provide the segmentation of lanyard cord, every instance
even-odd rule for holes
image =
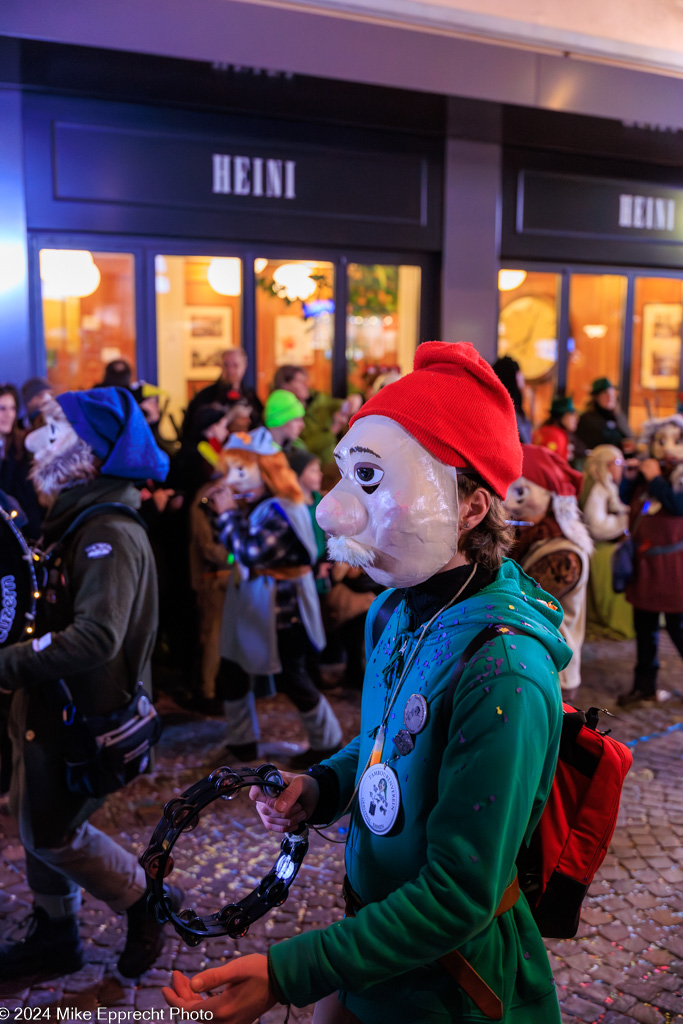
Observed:
[[[450,607],[455,603],[472,580],[477,570],[477,564],[475,563],[467,579],[452,598],[440,609],[436,612],[423,628],[417,642],[406,663],[396,686],[392,698],[379,728],[379,731],[385,729],[392,709],[400,691],[405,678],[413,663],[427,632],[434,622]]]
[[[469,576],[454,596],[440,609],[432,617],[423,628],[416,645],[407,662],[402,672],[388,708],[378,731],[378,738],[384,729],[405,677],[411,666],[427,632],[433,623],[449,608],[454,604],[473,579],[477,570],[477,564],[475,563]],[[374,751],[374,747],[359,778],[353,792],[346,806],[339,816],[341,817],[348,812],[358,792],[360,783],[372,760]],[[319,832],[324,838],[329,839],[323,833]]]

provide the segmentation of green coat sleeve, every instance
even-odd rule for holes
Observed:
[[[364,906],[355,918],[346,918],[322,930],[309,931],[270,948],[272,968],[282,993],[294,1004],[302,1007],[339,989],[359,993],[371,986],[430,963],[482,933],[490,925],[505,888],[515,875],[515,860],[540,792],[547,789],[555,765],[548,749],[559,741],[559,698],[555,703],[528,674],[513,670],[508,660],[491,684],[469,687],[472,673],[466,672],[458,688],[448,741],[434,783],[439,795],[427,821],[424,865],[415,878],[392,892],[385,900]]]
[[[8,690],[37,685],[67,675],[74,675],[93,670],[111,660],[123,644],[126,635],[130,613],[138,590],[144,556],[140,527],[135,524],[98,517],[85,525],[75,540],[75,548],[67,556],[69,567],[69,589],[73,603],[73,622],[60,632],[53,633],[50,645],[39,651],[34,650],[32,641],[18,643],[0,650],[0,688]],[[88,557],[87,548],[96,542],[111,545],[111,552],[102,558]]]

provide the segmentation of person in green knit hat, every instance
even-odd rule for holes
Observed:
[[[330,535],[330,556],[362,567],[375,581],[388,587],[369,610],[366,632],[367,663],[359,733],[344,749],[302,775],[285,774],[286,789],[274,800],[252,791],[263,822],[274,832],[290,831],[303,822],[327,825],[352,812],[346,847],[346,917],[326,928],[306,931],[273,945],[266,956],[252,953],[189,978],[177,971],[164,994],[169,1004],[190,1011],[202,1010],[229,1024],[250,1024],[280,1002],[303,1006],[315,1002],[314,1024],[443,1024],[499,1020],[507,1024],[560,1024],[560,1012],[547,955],[528,902],[517,883],[516,856],[537,825],[553,781],[563,714],[558,677],[572,655],[558,630],[562,609],[505,555],[512,538],[502,500],[523,465],[513,405],[499,379],[471,345],[430,342],[418,347],[414,371],[381,391],[364,406],[335,452],[342,479],[318,507],[318,522]],[[485,627],[489,638],[472,656],[464,652]]]
[[[346,399],[336,398],[322,391],[311,388],[308,373],[305,367],[291,364],[278,367],[273,380],[273,390],[281,389],[289,391],[294,394],[304,407],[304,426],[300,436],[301,442],[305,448],[319,458],[325,475],[331,467],[334,473],[334,451],[338,436],[347,428],[350,417],[359,409],[362,403],[362,397],[357,394],[350,394]]]
[[[282,389],[277,389],[268,396],[264,410],[264,422],[274,441],[287,455],[297,449],[306,449],[299,439],[303,430],[305,409],[301,402],[292,392]]]

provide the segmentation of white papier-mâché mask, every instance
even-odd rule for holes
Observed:
[[[51,400],[43,408],[45,425],[26,435],[25,446],[34,455],[34,463],[40,466],[55,460],[70,449],[79,441],[79,437],[66,417],[57,401]]]
[[[327,549],[334,560],[362,567],[373,580],[386,586],[407,587],[423,582],[445,567],[458,551],[458,505],[454,470],[435,458],[400,425],[385,416],[369,415],[357,421],[337,446],[335,455],[342,479],[323,499],[317,509],[317,522],[330,536]]]
[[[652,456],[659,461],[674,463],[683,462],[683,435],[680,427],[672,423],[666,423],[657,429],[651,443]]]
[[[508,489],[505,505],[511,519],[537,524],[546,516],[551,503],[552,493],[546,489],[521,476]]]

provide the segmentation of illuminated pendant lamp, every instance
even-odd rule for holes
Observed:
[[[43,298],[63,301],[67,298],[83,298],[93,293],[100,286],[101,274],[93,259],[92,253],[85,250],[42,249],[40,253],[40,272]]]
[[[237,258],[216,258],[211,260],[207,272],[207,278],[210,285],[215,292],[222,295],[236,297],[241,295],[241,260]]]
[[[299,300],[304,301],[312,296],[317,288],[317,284],[311,277],[312,269],[309,265],[292,263],[278,266],[273,274],[273,281],[282,288],[284,288],[286,297],[291,301]]]
[[[509,269],[500,269],[498,277],[498,285],[499,291],[510,291],[516,289],[523,283],[527,276],[527,272],[523,270]]]

